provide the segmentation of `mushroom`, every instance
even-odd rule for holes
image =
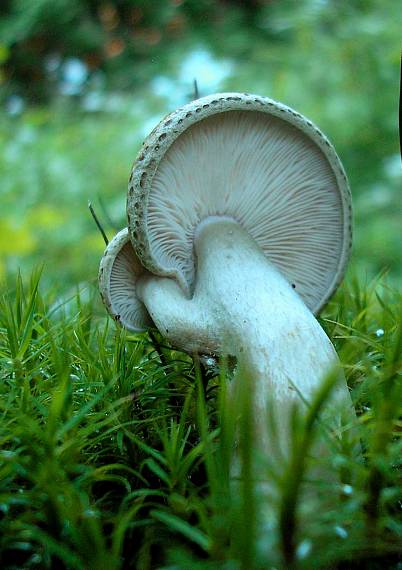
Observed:
[[[121,324],[135,327],[135,310],[130,308],[130,296],[142,302],[158,330],[178,347],[190,353],[233,355],[249,371],[254,383],[254,417],[266,450],[271,446],[262,436],[266,428],[267,403],[272,402],[284,412],[279,415],[281,445],[289,446],[288,410],[301,396],[306,402],[337,362],[335,350],[315,317],[337,288],[343,276],[351,245],[351,200],[347,180],[338,156],[325,136],[308,120],[290,108],[266,98],[247,94],[229,93],[209,96],[192,102],[166,117],[146,139],[131,173],[127,203],[128,229],[136,256],[130,257],[128,240],[122,249],[112,247],[106,255],[115,255],[115,262],[102,262],[104,271],[101,282],[108,310],[114,315],[119,310]],[[351,401],[344,378],[335,397],[351,410]],[[148,271],[140,277],[138,259]],[[120,255],[124,255],[125,263],[118,262]],[[128,310],[120,311],[121,303]]]
[[[108,311],[119,324],[133,332],[141,332],[152,326],[152,322],[144,305],[138,298],[136,291],[136,286],[138,279],[147,272],[138,259],[131,244],[127,227],[119,232],[108,244],[101,260],[99,271],[99,286],[102,299]]]

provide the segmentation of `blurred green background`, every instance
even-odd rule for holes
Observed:
[[[0,169],[1,173],[0,278],[22,269],[25,274],[36,264],[45,262],[44,280],[65,290],[95,278],[104,243],[88,212],[87,201],[91,200],[110,237],[125,224],[125,197],[131,164],[144,137],[164,115],[192,97],[194,77],[198,80],[200,95],[226,90],[254,92],[286,103],[314,121],[334,143],[349,176],[355,207],[355,240],[351,269],[364,279],[388,269],[391,282],[397,282],[402,275],[401,227],[402,223],[401,174],[398,133],[398,113],[401,10],[396,0],[271,0],[120,0],[101,2],[93,0],[2,0],[0,8]]]

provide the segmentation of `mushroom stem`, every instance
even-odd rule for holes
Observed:
[[[264,435],[267,430],[267,403],[273,404],[277,412],[279,443],[285,453],[289,443],[288,412],[295,401],[309,401],[313,392],[338,363],[337,355],[330,341],[316,319],[293,288],[267,258],[253,239],[234,219],[212,215],[198,226],[195,237],[195,251],[197,266],[194,293],[191,299],[186,298],[180,287],[171,279],[148,276],[140,280],[137,291],[159,330],[177,346],[189,352],[230,354],[236,356],[240,369],[247,370],[254,383],[253,408],[258,439],[265,450],[272,450]],[[336,400],[344,403],[352,411],[351,401],[344,378],[337,388]]]

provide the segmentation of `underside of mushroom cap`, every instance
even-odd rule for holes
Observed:
[[[154,325],[144,305],[137,297],[136,286],[137,281],[146,271],[138,259],[131,244],[127,227],[114,237],[108,245],[100,262],[99,275],[99,286],[102,299],[109,313],[116,322],[133,332],[141,332]]]
[[[141,261],[152,273],[174,277],[189,295],[194,284],[195,270],[193,246],[194,233],[199,223],[210,216],[230,216],[240,223],[256,241],[270,261],[274,263],[312,311],[317,313],[327,301],[341,281],[349,255],[351,240],[351,201],[347,180],[340,161],[331,144],[311,122],[293,110],[269,99],[246,94],[229,93],[209,96],[195,101],[169,115],[148,137],[135,163],[130,180],[127,208],[131,240]]]

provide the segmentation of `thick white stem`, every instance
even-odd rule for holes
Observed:
[[[242,366],[246,367],[254,382],[254,403],[256,426],[262,438],[265,431],[267,405],[270,401],[279,412],[280,438],[285,446],[288,440],[287,425],[289,406],[295,401],[309,400],[324,378],[338,363],[334,348],[316,319],[292,287],[268,260],[251,237],[232,219],[221,217],[206,218],[197,229],[195,240],[197,264],[195,288],[193,298],[187,299],[177,284],[170,279],[149,277],[142,280],[139,293],[159,330],[177,346],[189,352],[218,352],[234,355]],[[345,380],[342,379],[335,398],[351,409],[351,403]],[[262,446],[269,447],[269,442],[265,441]]]

